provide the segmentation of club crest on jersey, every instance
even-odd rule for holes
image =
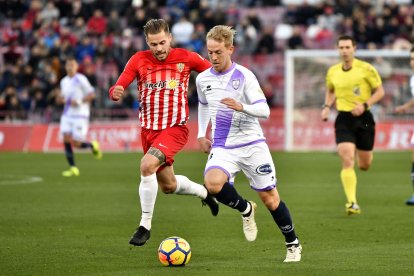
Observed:
[[[184,63],[178,63],[177,65],[176,63],[177,70],[181,73],[184,69],[185,66]]]
[[[268,164],[263,164],[259,166],[256,168],[256,172],[261,175],[271,174],[270,173],[272,172],[272,168],[270,164],[266,163]]]
[[[235,79],[237,80],[232,80],[232,87],[236,90],[239,88],[240,84],[240,79]]]

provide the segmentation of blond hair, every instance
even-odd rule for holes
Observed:
[[[218,25],[210,29],[206,36],[207,41],[209,38],[218,42],[224,42],[225,47],[228,47],[233,45],[234,35],[235,37],[236,31],[230,26],[222,25]]]

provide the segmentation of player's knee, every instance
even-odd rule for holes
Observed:
[[[359,169],[363,171],[367,171],[370,167],[371,164],[369,163],[361,163],[363,164],[359,164]]]
[[[174,193],[176,189],[176,185],[168,184],[170,185],[160,185],[160,187],[161,191],[165,194],[170,194]]]
[[[142,159],[140,165],[140,170],[142,175],[147,176],[155,173],[157,168],[152,162],[148,162],[148,160],[144,159]]]
[[[262,193],[261,196],[260,195],[262,201],[267,208],[267,209],[272,211],[277,209],[280,203],[280,198],[278,194],[279,193],[270,192],[272,193]]]
[[[205,182],[204,182],[207,189],[210,194],[216,194],[220,192],[224,184],[224,182],[222,183],[215,181],[211,179],[205,178]]]

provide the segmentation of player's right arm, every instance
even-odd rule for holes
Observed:
[[[208,102],[205,95],[202,90],[199,80],[200,80],[200,74],[196,79],[196,85],[199,102],[198,109],[198,131],[197,138],[199,145],[201,149],[204,153],[208,153],[210,152],[212,143],[211,140],[206,137],[207,130],[210,120],[210,116]]]
[[[330,112],[330,108],[333,106],[335,99],[334,89],[327,87],[326,90],[325,96],[325,100],[323,105],[321,113],[321,117],[323,121],[327,121]]]
[[[404,113],[410,109],[410,108],[414,106],[414,74],[410,79],[411,95],[412,93],[413,98],[409,101],[402,105],[396,107],[395,110],[396,113]]]
[[[322,121],[327,121],[330,112],[330,108],[333,106],[335,99],[335,91],[334,86],[331,80],[331,69],[327,71],[326,80],[326,86],[324,103],[322,107],[321,116]]]
[[[129,60],[114,86],[112,86],[109,90],[109,96],[113,101],[117,101],[122,98],[125,90],[137,76],[139,74],[138,73],[135,68],[138,68],[137,64],[138,60],[137,56],[135,53]]]

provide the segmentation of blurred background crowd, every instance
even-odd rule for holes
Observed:
[[[101,119],[124,118],[136,115],[138,106],[134,92],[137,86],[131,85],[129,95],[120,103],[112,103],[107,96],[109,87],[114,83],[128,60],[135,52],[146,48],[142,27],[149,18],[163,18],[168,20],[175,40],[175,46],[187,48],[197,52],[206,57],[205,34],[213,26],[219,24],[231,25],[237,30],[235,59],[240,63],[249,67],[256,73],[271,106],[283,106],[283,88],[284,52],[288,49],[333,49],[338,34],[350,34],[356,38],[359,49],[410,49],[414,36],[414,9],[412,0],[373,1],[369,0],[256,0],[116,0],[0,0],[0,120],[29,120],[33,122],[49,123],[58,120],[61,109],[54,101],[59,92],[59,81],[64,75],[64,60],[69,56],[75,56],[80,64],[80,70],[96,89],[97,97],[94,103],[93,118]],[[189,91],[190,106],[194,107],[198,101],[194,86]]]

